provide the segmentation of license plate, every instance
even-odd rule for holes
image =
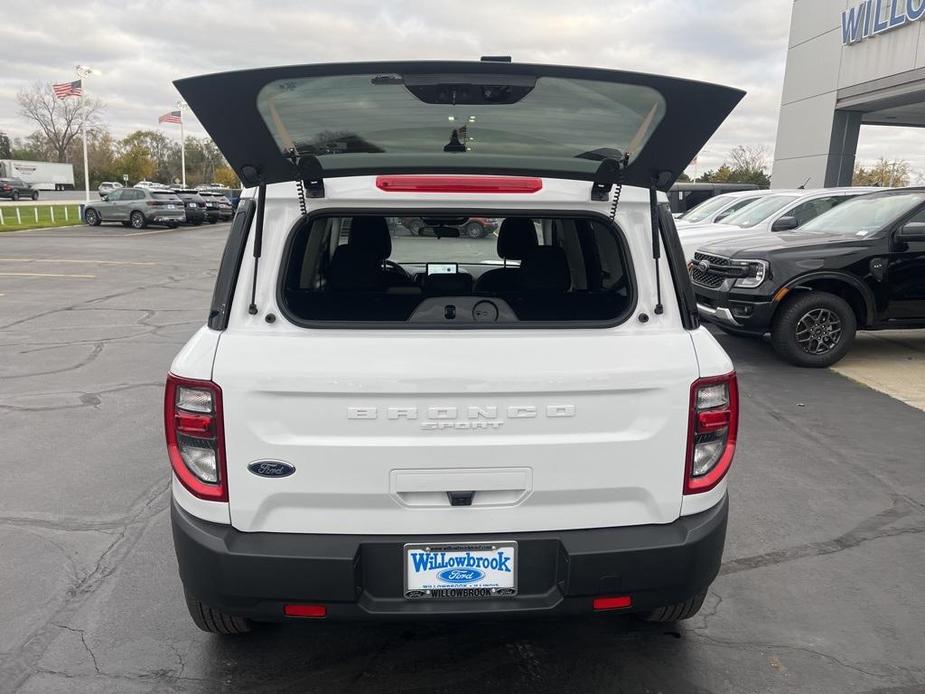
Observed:
[[[175,209],[175,205],[173,204],[168,204],[167,207],[167,209]]]
[[[450,544],[405,544],[404,549],[404,594],[407,599],[480,599],[515,596],[517,592],[517,541],[504,541],[489,543]]]

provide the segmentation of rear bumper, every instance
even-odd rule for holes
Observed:
[[[707,589],[717,574],[721,563],[728,513],[728,500],[726,496],[719,504],[700,514],[683,517],[671,524],[618,528],[470,536],[378,536],[242,533],[228,526],[210,523],[193,517],[173,503],[171,513],[175,548],[184,589],[206,604],[227,613],[263,621],[282,621],[285,603],[324,603],[330,619],[407,619],[506,616],[542,616],[592,613],[592,598],[598,596],[631,595],[633,605],[624,612],[643,611],[685,600]],[[410,601],[403,598],[403,543],[442,542],[518,540],[519,596],[477,601]]]

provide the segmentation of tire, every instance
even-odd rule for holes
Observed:
[[[143,229],[147,227],[147,221],[143,213],[136,210],[131,213],[129,222],[132,228],[137,229]]]
[[[99,214],[95,209],[91,208],[87,208],[84,213],[84,220],[87,225],[92,226],[99,226],[102,220]]]
[[[670,623],[691,618],[697,614],[701,608],[705,599],[707,593],[705,591],[683,602],[671,605],[663,606],[649,612],[638,615],[638,618],[644,621],[656,623]]]
[[[195,221],[191,223],[194,226],[199,226],[204,222],[200,221]]]
[[[471,239],[480,239],[485,237],[486,233],[484,227],[477,222],[470,222],[465,225],[464,230],[467,237]]]
[[[781,358],[797,366],[815,368],[824,368],[836,363],[846,354],[854,339],[857,327],[857,321],[852,308],[843,298],[827,292],[808,291],[791,295],[777,311],[772,323],[771,340],[774,349]]]
[[[407,226],[408,231],[414,236],[421,236],[421,232],[424,227],[423,221],[419,219],[413,219]]]
[[[252,631],[252,623],[244,618],[228,615],[205,605],[197,599],[184,591],[186,604],[192,619],[198,628],[205,632],[224,635],[239,635]]]
[[[33,201],[37,201],[39,199],[39,195],[38,191],[34,191],[32,194],[31,198]]]
[[[18,201],[20,198],[20,194],[18,191],[14,190],[11,195],[11,200],[14,201]]]

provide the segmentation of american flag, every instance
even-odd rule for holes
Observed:
[[[54,84],[52,85],[54,93],[57,98],[62,99],[72,96],[82,97],[82,80],[76,80],[76,81]]]
[[[181,111],[172,111],[167,113],[160,116],[158,120],[159,124],[169,123],[174,124],[181,124]]]

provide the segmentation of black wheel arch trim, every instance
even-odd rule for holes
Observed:
[[[816,271],[802,275],[787,282],[782,288],[794,289],[808,282],[819,280],[832,280],[839,281],[859,291],[864,302],[865,316],[865,324],[869,325],[876,322],[876,300],[870,288],[855,276],[844,273],[832,271]]]

